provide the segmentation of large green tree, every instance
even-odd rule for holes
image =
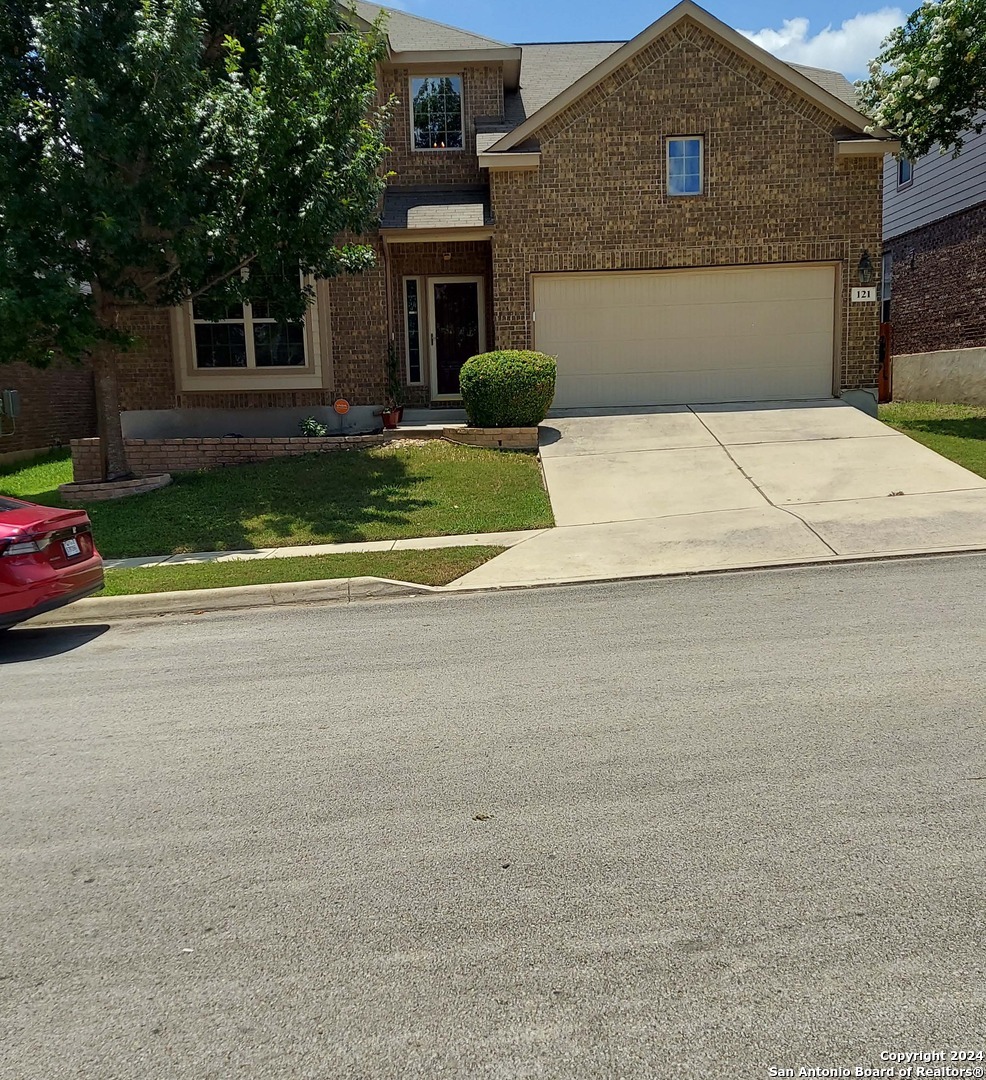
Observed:
[[[119,415],[118,374],[128,360],[127,309],[137,305],[168,306],[192,297],[220,309],[260,297],[283,319],[300,318],[314,296],[300,285],[300,273],[320,279],[371,265],[372,249],[339,239],[364,233],[377,213],[387,110],[376,105],[375,76],[383,35],[356,31],[336,0],[2,0],[0,15],[0,359],[44,364],[54,355],[92,355],[106,476],[122,475],[127,468]]]
[[[903,156],[914,159],[938,144],[943,152],[960,152],[969,131],[981,132],[986,126],[982,113],[986,110],[986,0],[929,0],[887,38],[879,55],[870,64],[870,78],[857,84],[860,108],[880,125],[901,138]]]

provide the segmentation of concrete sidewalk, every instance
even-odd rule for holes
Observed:
[[[506,587],[931,553],[986,549],[986,480],[844,403],[829,399],[811,402],[759,403],[597,411],[547,421],[542,427],[541,457],[557,527],[518,545],[461,578],[449,588]]]
[[[521,542],[535,537],[546,531],[542,530],[517,531],[376,541],[225,551],[200,552],[103,561],[106,569],[127,569],[168,565],[172,566],[212,562],[252,560],[324,555],[358,552],[382,552],[406,550],[428,550],[467,546],[489,546],[510,548]]]

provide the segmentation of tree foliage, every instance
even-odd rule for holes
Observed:
[[[986,126],[986,119],[981,115],[986,109],[986,0],[928,0],[910,16],[905,25],[895,30],[885,41],[881,53],[870,63],[870,77],[857,85],[861,110],[901,139],[903,156],[913,159],[927,152],[937,143],[943,152],[960,152],[969,131],[981,132]]]
[[[311,298],[299,289],[299,271],[317,278],[363,268],[372,261],[372,250],[337,238],[363,232],[374,217],[380,192],[385,110],[376,106],[375,69],[381,38],[352,30],[333,0],[6,0],[3,16],[0,108],[0,358],[42,361],[53,350],[77,356],[99,337],[122,341],[107,314],[131,304],[167,305],[206,292],[219,307],[253,298],[260,288],[279,316],[298,318]]]

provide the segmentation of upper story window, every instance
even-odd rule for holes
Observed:
[[[904,158],[900,158],[897,164],[897,187],[902,188],[911,184],[913,180],[914,167],[913,162]]]
[[[667,194],[673,196],[687,196],[702,195],[704,187],[704,151],[703,138],[699,135],[685,137],[668,137],[667,142]]]
[[[460,76],[444,75],[428,77],[412,77],[411,84],[413,147],[418,150],[447,150],[463,148],[462,80]]]

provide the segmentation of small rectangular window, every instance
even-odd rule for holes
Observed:
[[[463,148],[462,78],[458,76],[431,76],[411,78],[411,118],[414,148],[418,150],[450,150]]]
[[[407,358],[407,380],[409,384],[420,384],[422,380],[421,347],[421,317],[418,278],[406,278],[405,283],[406,352]]]
[[[906,187],[912,183],[914,170],[913,162],[905,158],[898,159],[897,170],[897,187],[900,188]]]
[[[703,191],[703,139],[698,135],[688,137],[672,137],[667,139],[667,191],[669,195],[676,196],[700,195]]]

